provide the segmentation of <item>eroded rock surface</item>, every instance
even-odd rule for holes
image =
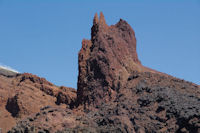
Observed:
[[[137,56],[136,47],[136,41],[135,34],[133,30],[127,22],[121,19],[116,25],[108,26],[105,21],[103,14],[101,12],[99,20],[96,13],[93,21],[93,25],[91,29],[91,40],[82,40],[82,48],[79,53],[79,68],[78,91],[78,97],[79,103],[90,104],[99,104],[99,102],[103,102],[110,101],[110,99],[114,98],[115,93],[119,85],[123,85],[126,79],[131,71],[136,70],[141,71],[141,64]]]
[[[77,96],[78,104],[84,106],[90,113],[94,111],[99,113],[93,116],[99,127],[111,129],[113,127],[123,127],[119,130],[123,132],[180,132],[184,131],[189,132],[200,132],[199,121],[200,123],[200,90],[199,86],[173,77],[163,73],[158,72],[149,68],[142,66],[142,65],[138,58],[136,50],[136,40],[134,31],[127,22],[121,19],[117,24],[109,26],[106,23],[103,15],[101,12],[99,20],[96,14],[95,16],[91,30],[91,40],[83,40],[82,44],[82,48],[79,53],[79,74]],[[192,123],[193,119],[196,122]]]
[[[40,90],[44,96],[41,100],[49,106],[43,108],[38,106],[36,111],[32,113],[27,117],[17,123],[17,125],[9,132],[57,132],[76,133],[80,132],[103,133],[156,133],[172,133],[177,132],[188,133],[200,133],[200,86],[171,76],[146,67],[142,65],[138,58],[136,50],[136,40],[134,31],[127,22],[121,19],[117,24],[108,26],[101,12],[99,19],[96,13],[91,30],[91,40],[82,40],[82,47],[79,53],[79,71],[77,97],[75,95],[76,91],[63,87],[56,87],[47,81],[40,78],[33,78],[28,74],[20,75],[12,80],[0,80],[10,86],[13,84],[18,85],[23,88],[26,86],[26,90]],[[21,114],[25,114],[19,102],[23,91],[19,91],[17,101],[20,110],[17,117]],[[17,87],[9,91],[17,93]],[[39,103],[31,100],[27,103],[38,104]],[[68,108],[61,106],[63,102],[68,106]],[[31,106],[25,109],[30,110]],[[6,86],[0,86],[2,89]]]
[[[40,109],[46,106],[57,106],[58,100],[60,106],[64,106],[61,104],[63,104],[69,108],[71,104],[71,103],[75,102],[76,98],[76,90],[72,88],[62,87],[58,87],[49,82],[43,78],[41,78],[35,75],[27,73],[23,73],[25,74],[17,74],[12,76],[8,76],[4,74],[2,76],[0,73],[0,127],[4,133],[6,131],[15,125],[17,121],[21,120],[26,117],[40,111]],[[60,94],[62,94],[62,98],[58,98]]]

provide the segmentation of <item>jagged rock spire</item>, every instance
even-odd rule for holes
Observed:
[[[100,12],[100,16],[99,25],[106,26],[107,26],[104,16],[102,12]]]
[[[97,25],[98,23],[98,14],[96,12],[93,20],[93,25]]]
[[[79,53],[79,66],[78,89],[77,94],[78,100],[78,104],[82,104],[86,105],[92,104],[99,105],[102,101],[105,102],[114,99],[116,91],[119,87],[124,85],[132,71],[139,71],[141,67],[140,61],[137,56],[136,47],[136,40],[134,31],[131,27],[126,21],[120,20],[116,25],[110,26],[107,25],[104,16],[101,11],[99,18],[96,12],[93,21],[93,25],[91,29],[91,40],[83,41],[83,45],[81,50]]]
[[[101,28],[109,26],[106,24],[106,22],[104,16],[102,12],[100,12],[100,15],[98,19],[98,15],[96,12],[93,20],[93,26],[96,26],[97,25],[101,27]]]
[[[96,34],[100,31],[104,31],[108,29],[109,27],[106,23],[104,16],[102,12],[100,12],[100,16],[98,19],[98,15],[96,12],[93,19],[93,25],[91,29],[91,41],[95,40],[96,36]]]

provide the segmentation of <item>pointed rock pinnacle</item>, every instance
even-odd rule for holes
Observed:
[[[98,14],[96,12],[93,20],[93,25],[97,25],[98,23]]]
[[[107,26],[104,16],[102,12],[100,12],[99,25],[106,26]]]

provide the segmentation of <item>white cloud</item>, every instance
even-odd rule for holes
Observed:
[[[20,72],[8,66],[4,65],[1,63],[0,64],[0,68],[8,70],[14,72],[18,73]]]

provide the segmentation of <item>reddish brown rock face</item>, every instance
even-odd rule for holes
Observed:
[[[99,19],[96,13],[94,19],[91,34],[91,40],[82,40],[82,48],[79,53],[79,72],[77,98],[75,89],[64,87],[58,87],[49,82],[44,79],[28,73],[18,75],[8,72],[0,72],[0,104],[0,120],[0,128],[4,127],[3,132],[15,125],[17,120],[17,125],[10,130],[10,133],[23,132],[67,132],[116,133],[152,133],[156,132],[163,133],[185,132],[192,133],[200,133],[200,86],[148,68],[141,65],[136,52],[136,41],[134,32],[130,26],[122,19],[115,25],[107,26],[102,12]],[[65,108],[61,106],[64,102]]]
[[[46,106],[55,106],[63,104],[68,106],[69,108],[74,101],[75,101],[76,97],[76,90],[72,88],[62,87],[58,87],[49,82],[45,79],[32,74],[27,73],[21,74],[11,74],[4,71],[3,75],[0,72],[0,127],[2,130],[2,132],[5,132],[16,124],[17,121],[23,119],[28,116],[35,113],[39,112],[41,108],[45,107]]]
[[[108,26],[105,21],[103,14],[101,12],[99,20],[96,13],[93,21],[93,25],[91,29],[91,40],[83,40],[82,44],[82,48],[79,53],[79,68],[78,91],[78,95],[79,103],[85,103],[89,104],[91,103],[98,104],[100,98],[106,101],[111,100],[117,90],[124,82],[128,77],[131,72],[136,70],[140,71],[141,64],[138,58],[136,50],[136,41],[135,34],[133,30],[127,22],[121,19],[116,25]]]
[[[87,114],[92,116],[100,128],[101,127],[115,131],[114,129],[118,128],[117,131],[122,132],[135,132],[139,133],[144,132],[180,132],[185,131],[193,133],[199,132],[200,128],[198,127],[200,110],[200,91],[199,86],[173,77],[142,66],[137,56],[136,47],[136,42],[135,33],[127,22],[121,19],[117,24],[109,26],[106,23],[102,13],[101,12],[99,20],[97,14],[96,14],[93,21],[93,25],[91,31],[91,40],[83,40],[82,44],[82,48],[79,53],[79,74],[77,96],[78,105],[84,105],[86,111],[91,112]],[[196,120],[195,125],[190,122]]]

